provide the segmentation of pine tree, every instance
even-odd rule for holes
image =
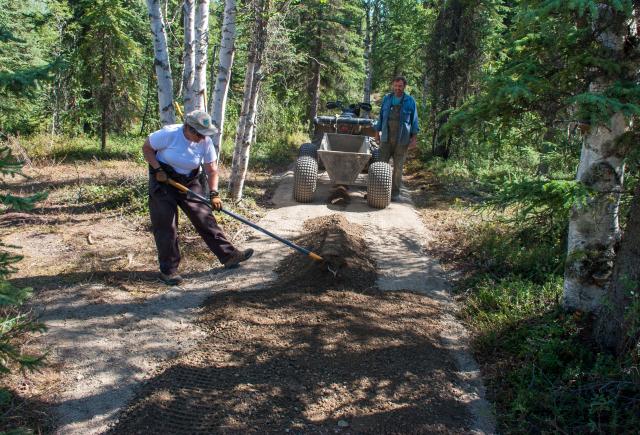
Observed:
[[[314,0],[299,2],[289,25],[293,30],[292,41],[298,52],[306,57],[306,62],[301,64],[302,70],[298,71],[296,80],[306,83],[306,97],[308,104],[307,119],[311,122],[319,110],[321,98],[328,100],[337,98],[356,101],[362,97],[362,84],[364,80],[364,62],[362,37],[359,33],[364,16],[363,5],[359,2]]]
[[[12,363],[16,363],[21,367],[33,369],[41,362],[41,356],[23,354],[20,349],[21,338],[26,332],[43,330],[43,325],[34,321],[30,315],[20,311],[20,307],[31,294],[31,288],[16,288],[7,281],[8,276],[15,271],[14,264],[21,260],[20,256],[11,254],[0,249],[0,373],[8,373]],[[0,192],[0,203],[9,210],[16,210],[23,211],[32,209],[35,203],[47,196],[43,193],[27,197],[17,197],[7,193]],[[21,166],[13,157],[10,150],[7,146],[0,146],[0,177],[20,175]],[[0,248],[4,245],[0,244]]]
[[[47,90],[45,83],[60,66],[60,62],[53,49],[57,42],[54,24],[66,14],[66,10],[54,0],[40,2],[16,2],[0,1],[0,131],[11,132],[19,128],[24,134],[40,126],[41,122],[47,114],[45,110]]]
[[[141,105],[142,83],[138,80],[139,62],[141,55],[141,47],[132,37],[133,30],[143,26],[139,16],[131,11],[123,0],[92,0],[81,3],[83,11],[80,23],[82,37],[74,60],[76,77],[82,88],[87,90],[92,97],[85,102],[87,112],[96,114],[95,119],[99,125],[101,148],[105,150],[108,131],[114,128],[121,131],[138,111]]]
[[[22,258],[0,249],[0,373],[6,373],[10,371],[11,365],[15,363],[24,368],[35,368],[40,362],[42,357],[38,356],[23,354],[20,348],[21,338],[25,332],[42,330],[44,326],[34,321],[27,313],[20,312],[20,308],[23,303],[31,294],[31,290],[27,288],[16,288],[7,281],[8,276],[15,271],[14,265]],[[37,80],[49,77],[43,71],[43,67],[37,67],[32,70],[26,68],[11,72],[5,71],[0,78],[0,88],[16,97],[25,94],[29,89],[28,85],[34,86]],[[18,197],[8,193],[0,192],[0,202],[5,210],[28,210],[32,208],[35,202],[44,198],[46,194],[42,193],[27,197]],[[9,147],[0,145],[0,179],[9,176],[15,176],[20,174],[21,166],[14,158]],[[0,24],[1,44],[10,41],[19,41],[5,25]]]
[[[462,105],[470,94],[474,93],[474,85],[478,78],[483,62],[483,55],[488,35],[492,32],[499,31],[500,27],[493,18],[499,2],[471,2],[463,0],[441,1],[438,13],[427,48],[426,59],[427,68],[426,75],[429,84],[430,120],[432,131],[432,154],[446,158],[453,152],[453,136],[442,134],[441,129],[448,120],[449,112]]]

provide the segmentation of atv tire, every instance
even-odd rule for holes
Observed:
[[[371,156],[372,154],[371,163],[382,161],[380,159],[380,152],[379,148],[376,147],[371,149]]]
[[[305,143],[300,146],[299,150],[298,157],[305,156],[310,156],[317,160],[318,159],[317,148],[313,143]]]
[[[318,169],[318,163],[316,159],[311,156],[303,155],[297,158],[294,173],[293,197],[295,201],[303,203],[312,202],[314,193],[317,185]]]
[[[391,201],[392,181],[392,170],[389,164],[385,162],[373,162],[369,168],[368,174],[367,197],[368,205],[374,208],[382,209],[387,207]]]

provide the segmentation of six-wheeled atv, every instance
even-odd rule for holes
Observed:
[[[390,204],[392,183],[392,168],[385,162],[378,161],[379,151],[373,139],[375,135],[374,120],[359,117],[361,109],[370,112],[371,106],[367,103],[352,104],[345,107],[341,101],[327,103],[327,109],[341,108],[342,114],[334,116],[319,116],[314,119],[314,134],[312,142],[303,144],[300,148],[294,171],[294,181],[293,198],[299,202],[311,202],[317,185],[319,165],[323,165],[331,182],[335,185],[348,186],[357,184],[358,175],[366,169],[367,203],[373,208],[385,208]]]

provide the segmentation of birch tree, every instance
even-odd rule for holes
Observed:
[[[197,0],[196,4],[195,19],[195,73],[193,85],[194,99],[194,109],[201,110],[206,110],[206,106],[205,102],[206,98],[207,56],[208,44],[209,37],[208,35],[209,17],[209,0]]]
[[[596,338],[601,346],[615,351],[619,354],[623,354],[628,350],[638,345],[640,338],[640,201],[640,184],[637,184],[632,201],[627,222],[620,248],[617,253],[616,259],[608,292],[608,302],[598,316],[596,327]]]
[[[315,21],[316,21],[316,27],[314,30],[314,37],[311,42],[310,59],[309,69],[311,73],[311,79],[308,86],[308,92],[311,97],[308,114],[310,125],[310,133],[313,134],[314,125],[313,120],[317,115],[319,107],[321,84],[321,69],[322,65],[320,61],[323,49],[323,28],[322,24],[324,4],[321,3],[317,5]]]
[[[159,104],[159,112],[161,124],[166,125],[175,123],[175,113],[173,103],[173,86],[166,35],[165,24],[162,13],[160,0],[146,0],[148,10],[153,38],[154,56],[154,62],[157,80],[157,88]]]
[[[188,113],[195,109],[196,100],[194,91],[195,59],[195,13],[194,0],[184,0],[183,7],[184,39],[183,74],[183,80],[182,84],[185,113]]]
[[[269,6],[269,0],[254,0],[253,2],[256,18],[249,50],[246,75],[245,76],[243,101],[237,128],[229,188],[233,200],[238,201],[242,198],[242,193],[249,161],[249,154],[255,128],[257,104],[260,89],[262,56],[266,44]]]
[[[630,127],[629,120],[621,108],[613,109],[615,105],[607,104],[610,115],[597,111],[607,99],[607,93],[615,83],[625,79],[624,74],[625,44],[628,40],[630,27],[624,13],[601,3],[598,9],[598,16],[594,21],[593,30],[607,60],[622,67],[615,73],[600,71],[589,87],[589,94],[582,96],[583,104],[592,114],[583,142],[576,180],[592,190],[593,194],[587,202],[573,208],[570,218],[568,237],[568,250],[562,302],[565,309],[597,312],[604,302],[607,286],[612,273],[615,255],[614,249],[621,236],[618,219],[619,202],[623,181],[625,151],[620,140]]]
[[[372,44],[372,15],[374,12],[373,0],[364,0],[365,20],[365,29],[364,50],[365,72],[365,77],[363,95],[363,102],[370,103],[371,96],[372,82],[373,69],[371,56]],[[365,115],[368,117],[368,111]]]
[[[219,67],[210,109],[212,120],[218,128],[219,132],[212,136],[213,144],[219,152],[222,141],[225,117],[227,97],[229,88],[232,69],[235,53],[236,25],[236,0],[226,0],[223,16],[222,32],[219,56]]]

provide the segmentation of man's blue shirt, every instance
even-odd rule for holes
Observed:
[[[398,140],[398,145],[407,145],[411,135],[417,134],[419,130],[417,108],[414,98],[407,94],[400,98],[395,97],[394,93],[386,94],[383,99],[379,116],[376,128],[381,134],[380,142],[388,142],[388,122],[392,104],[399,104],[402,99],[401,118],[401,122]]]

